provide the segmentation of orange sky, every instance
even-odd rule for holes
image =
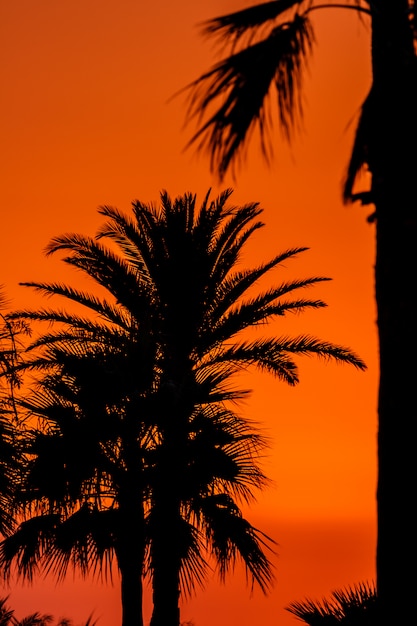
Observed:
[[[128,212],[131,200],[157,201],[162,188],[174,196],[191,190],[201,197],[210,186],[214,193],[226,186],[234,187],[233,202],[259,201],[264,208],[265,228],[256,235],[244,261],[250,267],[291,246],[310,246],[310,250],[275,273],[276,281],[324,274],[334,280],[315,288],[314,297],[322,297],[330,307],[279,322],[267,332],[309,333],[351,347],[368,363],[367,373],[308,359],[300,360],[301,384],[292,389],[265,376],[246,374],[241,384],[254,390],[241,412],[263,423],[273,443],[264,468],[275,484],[248,513],[247,517],[279,542],[275,588],[266,600],[257,591],[251,599],[240,572],[223,589],[214,581],[183,607],[182,620],[193,620],[196,626],[251,626],[255,621],[266,626],[295,626],[297,620],[282,609],[289,601],[328,595],[332,589],[374,578],[375,524],[377,351],[373,288],[374,228],[366,223],[364,209],[343,206],[340,199],[341,180],[352,140],[352,121],[369,85],[369,34],[352,12],[315,12],[317,42],[306,86],[305,132],[295,141],[291,151],[277,144],[275,159],[270,169],[261,161],[256,141],[236,179],[219,186],[209,173],[207,159],[182,150],[193,127],[184,129],[185,99],[167,100],[219,58],[211,43],[200,38],[196,25],[202,20],[251,5],[247,0],[218,0],[202,3],[189,0],[142,2],[138,0],[4,0],[0,1],[1,80],[1,212],[1,282],[15,307],[41,302],[16,283],[22,280],[69,279],[75,284],[79,275],[68,273],[58,258],[46,259],[42,250],[51,237],[71,230],[92,235],[100,222],[96,209],[100,204],[112,204]],[[100,626],[117,625],[120,615],[119,588],[70,581],[56,589],[52,582],[38,581],[33,588],[14,586],[4,591],[20,617],[37,609],[81,621],[93,612]],[[145,608],[145,619],[149,619],[149,602]]]

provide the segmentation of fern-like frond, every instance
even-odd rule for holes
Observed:
[[[198,151],[209,153],[211,169],[222,179],[231,165],[243,155],[255,127],[259,129],[262,153],[268,162],[272,154],[270,135],[273,117],[268,103],[274,91],[277,99],[279,124],[284,137],[289,140],[293,130],[302,119],[301,91],[303,71],[314,41],[312,26],[307,16],[296,15],[293,20],[278,25],[264,38],[229,56],[188,86],[189,95],[188,120],[208,118],[191,138],[186,147],[196,145]]]

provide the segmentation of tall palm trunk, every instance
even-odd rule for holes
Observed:
[[[170,358],[166,368],[168,382],[162,385],[162,403],[160,411],[160,424],[163,439],[159,451],[157,475],[153,490],[152,537],[151,560],[152,564],[153,610],[150,626],[179,626],[180,622],[179,600],[180,596],[181,547],[183,543],[183,532],[181,514],[181,497],[188,432],[188,422],[193,406],[186,392],[187,382],[190,378],[190,366],[187,356],[182,353],[183,347],[175,347],[175,339],[170,351]]]
[[[153,516],[152,559],[153,577],[152,583],[153,593],[153,611],[150,626],[179,626],[180,622],[179,597],[180,593],[180,574],[179,535],[177,531],[180,518],[179,504],[176,494],[178,487],[167,476],[176,474],[173,467],[169,473],[161,472],[161,478],[164,474],[166,479],[159,489],[155,490],[155,502]]]
[[[116,545],[117,559],[121,581],[122,626],[143,626],[143,575],[146,540],[143,477],[143,465],[140,448],[138,446],[140,424],[137,423],[135,412],[132,410],[132,414],[128,414],[124,426],[124,435],[122,439],[123,455],[125,466],[117,476],[119,481],[118,500],[119,526]]]
[[[143,568],[145,552],[145,531],[142,493],[138,494],[137,484],[131,488],[127,485],[121,491],[118,510],[119,516],[119,529],[115,547],[121,583],[122,626],[143,626]]]
[[[388,624],[411,624],[410,605],[403,598],[414,597],[415,582],[408,572],[414,567],[417,559],[417,538],[414,519],[415,461],[414,425],[417,417],[417,407],[414,358],[417,352],[416,332],[417,312],[413,290],[416,261],[415,249],[417,244],[416,212],[417,204],[416,181],[416,149],[417,143],[416,120],[417,103],[416,90],[416,62],[407,11],[408,0],[378,0],[373,11],[372,22],[372,60],[376,108],[373,118],[373,127],[369,145],[374,197],[376,209],[376,251],[375,280],[380,361],[380,375],[378,405],[379,428],[378,433],[378,475],[377,498],[378,523],[377,558],[377,588],[381,611]]]
[[[121,526],[116,546],[117,558],[121,582],[122,626],[144,626],[142,609],[143,597],[143,568],[145,545],[144,519],[142,503],[130,497],[128,503],[120,502],[119,509]]]
[[[130,546],[125,546],[118,554],[118,561],[120,573],[121,583],[122,622],[122,626],[143,626],[142,603],[143,592],[142,579],[142,563],[143,559],[140,554],[130,542]]]
[[[173,441],[179,439],[178,432],[170,437],[169,432],[165,434],[167,441],[161,446],[157,480],[154,485],[152,519],[152,538],[151,557],[152,565],[153,611],[151,621],[151,626],[179,626],[180,622],[179,600],[180,590],[180,578],[181,556],[179,552],[181,532],[181,503],[178,495],[180,475],[178,469],[181,462],[181,447],[176,447]]]

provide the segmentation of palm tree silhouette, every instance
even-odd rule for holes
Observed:
[[[319,10],[339,9],[356,11],[371,30],[371,52],[372,84],[361,108],[350,158],[344,182],[343,197],[346,202],[358,201],[364,206],[375,205],[368,220],[376,225],[375,287],[379,352],[377,525],[378,531],[376,562],[378,596],[384,620],[406,622],[414,618],[401,600],[404,595],[403,581],[395,573],[409,570],[417,557],[417,543],[413,525],[413,505],[410,496],[414,488],[415,454],[410,429],[416,415],[414,391],[415,367],[398,368],[397,363],[406,363],[417,350],[415,300],[410,287],[413,280],[414,248],[417,237],[415,184],[417,129],[415,111],[417,107],[417,63],[416,59],[417,21],[416,2],[409,0],[359,0],[331,3],[318,0],[275,0],[249,7],[240,11],[212,19],[204,24],[204,34],[216,37],[231,50],[231,54],[189,85],[190,103],[187,120],[197,118],[200,125],[188,144],[209,153],[211,168],[221,178],[240,161],[256,126],[260,131],[262,151],[267,158],[271,157],[271,149],[269,97],[276,97],[279,124],[285,139],[290,141],[302,115],[302,81],[305,68],[315,42],[312,15]],[[369,173],[370,187],[360,190],[362,172]],[[408,594],[413,594],[413,582],[409,579]],[[401,304],[395,301],[401,293]]]
[[[326,599],[319,601],[308,599],[301,602],[292,602],[285,609],[310,626],[377,626],[380,622],[377,618],[377,598],[375,584],[361,583],[350,587],[333,591],[330,600]]]
[[[229,205],[230,189],[212,201],[208,192],[198,210],[195,196],[188,193],[173,200],[162,191],[160,207],[133,202],[133,217],[107,206],[98,210],[106,219],[95,239],[71,233],[51,240],[47,254],[66,251],[65,262],[83,271],[105,290],[108,298],[100,298],[58,283],[22,283],[47,295],[59,295],[88,309],[89,316],[52,309],[17,311],[9,318],[59,324],[57,329],[40,336],[31,346],[34,355],[23,367],[47,372],[33,396],[19,403],[46,422],[29,437],[30,460],[23,494],[33,502],[32,512],[41,506],[41,515],[28,520],[1,544],[0,561],[7,573],[14,562],[22,574],[30,577],[39,563],[63,576],[70,558],[84,570],[101,568],[115,554],[122,579],[123,625],[140,624],[141,573],[151,576],[153,600],[152,626],[179,626],[179,596],[203,582],[211,554],[222,578],[240,557],[253,581],[267,591],[273,575],[265,550],[270,540],[243,518],[238,501],[249,501],[266,480],[255,459],[266,442],[253,426],[228,408],[228,402],[239,400],[245,393],[231,385],[243,367],[256,367],[291,385],[298,383],[296,355],[313,355],[365,369],[362,360],[348,349],[307,335],[250,339],[246,331],[284,314],[325,306],[321,300],[294,297],[293,293],[329,279],[316,277],[286,282],[254,295],[248,295],[262,277],[306,248],[290,249],[251,270],[236,269],[245,243],[263,225],[258,218],[263,210],[255,203],[237,207]],[[108,519],[104,529],[98,519]]]
[[[21,575],[30,579],[38,569],[52,570],[62,580],[72,562],[84,573],[103,570],[115,555],[122,578],[123,623],[133,623],[141,607],[141,578],[144,562],[146,537],[153,537],[154,515],[151,509],[145,528],[144,507],[146,492],[155,482],[152,475],[157,464],[150,429],[140,424],[149,437],[133,435],[131,426],[126,430],[126,423],[137,421],[137,414],[126,410],[129,401],[119,380],[112,381],[107,373],[116,371],[107,353],[97,365],[98,354],[69,354],[58,350],[56,344],[46,359],[32,361],[29,366],[55,370],[40,381],[31,396],[16,400],[18,405],[38,420],[38,426],[29,431],[25,449],[30,456],[20,494],[28,519],[1,544],[1,561],[7,577],[14,560]],[[265,479],[253,463],[254,456],[264,444],[262,438],[231,412],[211,404],[193,415],[185,465],[189,471],[182,476],[181,495],[189,507],[180,527],[184,587],[191,593],[195,577],[202,579],[206,563],[200,557],[206,546],[195,528],[200,525],[219,565],[222,579],[238,553],[247,560],[248,571],[265,590],[272,578],[269,564],[260,548],[268,539],[243,519],[227,487],[229,483],[247,499],[251,498],[250,484],[260,487]]]
[[[145,458],[147,434],[140,410],[142,379],[133,381],[140,372],[140,360],[132,356],[138,345],[132,332],[129,343],[118,329],[85,320],[89,330],[83,334],[79,333],[78,316],[72,316],[73,325],[54,335],[44,335],[30,347],[34,351],[38,342],[43,350],[24,363],[21,367],[42,373],[30,394],[16,398],[17,407],[32,425],[21,438],[20,445],[26,455],[26,465],[14,497],[24,521],[1,543],[0,556],[4,577],[10,578],[15,564],[19,576],[31,580],[38,571],[45,570],[62,580],[71,566],[78,568],[84,576],[91,573],[106,577],[112,575],[112,563],[115,558],[120,573],[123,624],[142,624],[142,579],[146,547],[144,482],[146,475]]]

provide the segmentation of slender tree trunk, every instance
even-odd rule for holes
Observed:
[[[120,530],[116,550],[121,582],[122,626],[143,626],[143,581],[144,541],[145,537],[144,528],[144,520],[141,500],[136,503],[133,496],[127,506],[120,505]]]
[[[152,580],[153,592],[153,611],[150,626],[179,626],[180,622],[179,595],[179,575],[180,567],[179,548],[180,538],[178,532],[179,513],[178,506],[171,487],[168,482],[165,489],[155,495],[156,503],[153,518],[152,563],[153,576]]]
[[[143,599],[142,564],[132,548],[130,554],[126,552],[121,559],[119,555],[119,566],[121,581],[122,624],[122,626],[144,626],[142,608]]]
[[[179,432],[169,427],[165,432],[166,441],[161,445],[158,468],[158,477],[154,485],[152,519],[152,543],[151,547],[153,607],[151,626],[179,626],[180,622],[179,597],[180,593],[179,582],[181,562],[180,552],[181,546],[181,520],[180,499],[178,493],[181,486],[179,482],[180,478],[179,465],[181,461],[181,446],[179,442]],[[172,423],[175,423],[174,415],[171,416]]]
[[[417,331],[417,311],[414,294],[417,240],[417,222],[416,156],[417,138],[416,124],[417,98],[416,63],[406,0],[379,0],[373,5],[372,28],[372,59],[376,106],[369,146],[373,188],[376,210],[376,251],[375,280],[380,360],[380,375],[378,405],[378,474],[377,497],[378,528],[377,551],[377,585],[381,614],[387,624],[411,624],[414,618],[412,602],[407,601],[415,595],[415,577],[411,574],[417,561],[417,537],[414,514],[415,475],[416,471],[414,432],[417,415],[416,377]]]
[[[160,423],[163,439],[159,451],[157,473],[153,491],[151,564],[152,565],[153,611],[150,626],[180,626],[180,611],[179,607],[181,558],[184,540],[181,513],[181,501],[183,466],[185,458],[188,432],[187,428],[189,415],[192,410],[192,405],[184,390],[187,377],[188,360],[185,358],[186,366],[181,368],[183,358],[179,357],[166,366],[169,382],[162,386],[162,400],[160,412]]]
[[[140,421],[138,424],[135,406],[125,423],[125,431],[123,439],[123,455],[125,466],[119,476],[118,510],[120,517],[116,547],[117,558],[121,581],[122,626],[143,626],[143,577],[146,542],[145,515],[144,508],[143,465],[142,452],[138,443],[140,439]]]

